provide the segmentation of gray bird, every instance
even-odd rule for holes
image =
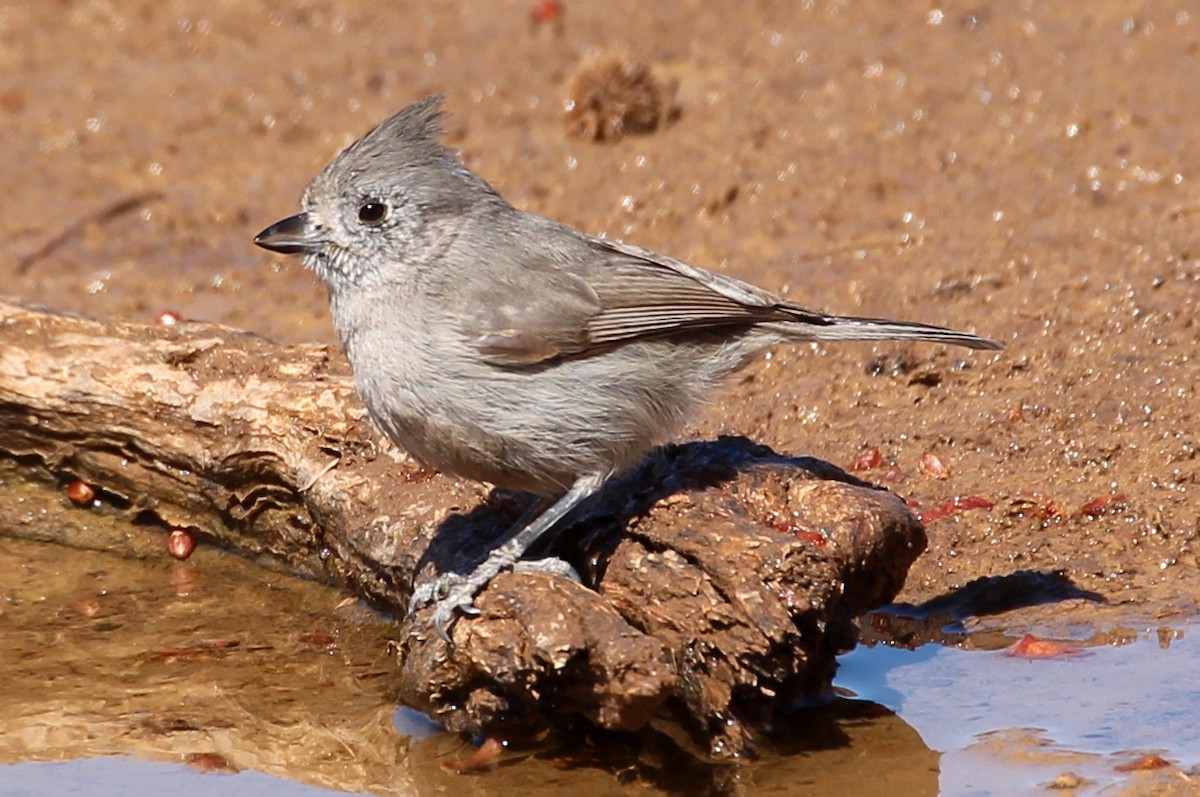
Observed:
[[[305,189],[301,212],[266,228],[254,239],[257,246],[300,256],[328,288],[334,325],[353,368],[357,389],[378,426],[418,460],[446,472],[537,495],[543,499],[470,574],[444,573],[413,597],[409,612],[436,601],[434,620],[442,636],[458,611],[475,615],[474,598],[498,572],[515,567],[525,552],[573,508],[680,428],[712,386],[742,367],[759,351],[784,341],[915,340],[999,350],[1001,344],[972,334],[911,322],[836,316],[806,308],[746,283],[628,244],[597,238],[540,216],[517,210],[440,143],[440,95],[407,106],[340,153]]]

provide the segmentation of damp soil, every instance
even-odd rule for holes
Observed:
[[[1109,628],[1186,622],[1200,611],[1200,417],[1197,306],[1200,286],[1200,149],[1195,148],[1200,14],[1189,2],[895,4],[890,2],[598,3],[552,3],[342,2],[244,3],[27,1],[0,8],[0,185],[0,275],[9,296],[96,317],[150,321],[163,311],[244,328],[283,342],[332,340],[323,288],[295,262],[252,247],[255,232],[295,210],[304,184],[336,151],[396,109],[433,91],[447,94],[448,141],[512,203],[587,230],[646,246],[839,313],[912,319],[978,331],[1007,344],[999,355],[893,343],[798,346],[770,352],[718,394],[687,436],[745,435],[783,452],[823,458],[903,495],[925,518],[931,545],[912,570],[899,607],[876,625],[904,638],[955,644],[943,633],[1034,633],[1090,639]],[[580,121],[579,104],[604,61],[635,64],[639,79],[653,80],[654,121],[623,130],[601,111]],[[191,660],[207,662],[301,644],[248,634],[233,653],[217,648]],[[5,589],[39,553],[3,539]],[[54,620],[56,644],[79,650],[86,620]],[[152,667],[155,649],[202,644],[194,640],[145,642]],[[238,636],[224,625],[199,632],[201,640]],[[283,605],[306,605],[297,585],[288,585]],[[379,706],[364,707],[359,721],[376,723]],[[235,618],[250,601],[215,614]]]

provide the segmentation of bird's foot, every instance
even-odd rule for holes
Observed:
[[[414,591],[408,606],[409,615],[430,604],[434,604],[434,624],[440,637],[450,643],[449,629],[458,615],[477,616],[480,611],[474,604],[474,599],[497,574],[510,569],[517,572],[538,572],[564,576],[577,582],[581,580],[576,570],[564,560],[551,557],[535,560],[515,560],[505,552],[495,551],[470,574],[463,574],[450,572],[441,574],[435,579],[422,585]]]

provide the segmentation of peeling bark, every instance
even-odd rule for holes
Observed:
[[[671,700],[715,754],[738,755],[753,749],[753,735],[796,698],[827,688],[837,651],[853,644],[855,615],[892,599],[925,542],[923,530],[899,499],[816,460],[784,457],[740,438],[667,447],[605,488],[561,535],[557,552],[575,562],[585,585],[539,574],[503,573],[479,596],[480,616],[457,621],[449,647],[432,631],[427,610],[402,620],[397,635],[397,689],[403,699],[454,728],[485,734],[533,732],[576,715],[607,729],[639,729]],[[0,533],[150,556],[164,548],[131,541],[177,528],[293,572],[341,584],[402,617],[412,587],[445,569],[468,570],[519,514],[527,499],[425,470],[370,428],[341,353],[321,345],[281,346],[237,330],[191,323],[168,327],[106,323],[0,302],[0,462]],[[77,479],[95,486],[109,513],[74,508],[43,486]]]

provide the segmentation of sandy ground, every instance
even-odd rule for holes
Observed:
[[[303,185],[337,150],[398,108],[435,90],[448,95],[448,140],[513,203],[590,231],[647,246],[837,312],[905,318],[976,330],[1008,345],[997,355],[888,344],[797,347],[775,351],[720,394],[689,435],[742,434],[789,453],[814,455],[848,468],[864,450],[878,448],[882,465],[860,474],[897,490],[927,513],[931,547],[915,568],[903,599],[920,604],[980,577],[1062,573],[1064,591],[1018,595],[1015,604],[1052,599],[1054,619],[1088,627],[1114,617],[1195,614],[1198,572],[1197,294],[1200,289],[1200,148],[1195,147],[1200,13],[1188,2],[1011,3],[777,2],[567,3],[559,23],[535,23],[528,2],[140,2],[22,1],[0,8],[0,185],[0,272],[8,295],[94,316],[151,320],[161,310],[243,327],[283,341],[332,340],[323,290],[297,263],[251,246],[256,231],[295,210]],[[583,61],[597,53],[624,54],[676,88],[679,117],[655,132],[603,143],[572,136],[563,110]],[[1077,589],[1108,601],[1058,600]]]

